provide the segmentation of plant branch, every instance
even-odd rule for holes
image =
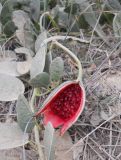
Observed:
[[[74,53],[64,46],[58,42],[56,41],[53,42],[53,43],[64,50],[66,52],[70,55],[68,56],[71,56],[77,64],[78,66],[78,70],[79,68],[77,80],[78,81],[82,80],[82,66],[80,61],[77,57],[77,56],[74,55]]]
[[[40,143],[39,136],[39,132],[37,126],[34,127],[35,141],[37,146],[39,157],[40,160],[44,160],[44,156],[42,148]],[[36,87],[33,91],[32,97],[30,102],[30,106],[33,113],[34,111],[34,102],[36,95]]]

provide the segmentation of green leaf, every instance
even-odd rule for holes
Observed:
[[[76,3],[80,5],[81,11],[84,12],[83,15],[88,24],[93,28],[94,28],[95,28],[95,30],[98,35],[102,38],[104,42],[108,44],[108,39],[107,41],[106,36],[101,27],[99,23],[97,25],[96,25],[97,22],[97,19],[94,11],[92,7],[88,1],[86,0],[75,0]],[[84,13],[85,8],[86,10]],[[96,26],[96,28],[95,27],[95,24]]]
[[[121,6],[119,1],[117,0],[109,0],[107,1],[106,2],[106,6],[110,8],[110,10],[114,10],[119,11],[121,10]]]
[[[10,101],[17,100],[19,95],[24,93],[25,88],[23,83],[18,78],[14,77],[8,75],[0,74],[0,101]]]
[[[48,7],[49,5],[50,9],[54,8],[57,4],[57,0],[49,0],[48,3]]]
[[[47,87],[49,85],[50,81],[49,74],[45,72],[41,73],[32,79],[30,81],[30,85],[36,88],[43,87]]]
[[[2,4],[0,2],[0,13],[1,15],[2,8]]]
[[[113,21],[113,28],[115,37],[118,37],[120,41],[121,39],[121,13],[116,13],[114,18]]]
[[[67,6],[64,10],[66,12],[70,14],[76,15],[77,13],[78,15],[79,9],[79,5],[73,2]]]
[[[50,75],[51,81],[59,81],[63,74],[64,68],[64,63],[61,57],[56,57],[58,58],[55,58],[52,62],[50,66]]]
[[[51,10],[51,14],[53,18],[58,24],[59,25],[62,27],[67,27],[68,23],[68,13],[67,13],[64,11],[65,7],[60,7],[59,5],[55,5],[57,6],[55,7]]]
[[[46,55],[45,65],[44,69],[44,73],[45,72],[49,73],[50,63],[51,65],[52,59],[52,55],[50,50]]]
[[[49,122],[45,128],[44,137],[44,141],[45,153],[47,160],[54,160],[54,146],[55,142],[54,135],[54,129],[51,123]]]
[[[30,118],[32,118],[33,114],[31,110],[30,111],[30,107],[27,100],[26,99],[23,95],[20,95],[18,99],[16,108],[17,114],[17,120],[20,127],[23,131],[24,131],[28,122],[30,121],[30,123],[28,125],[26,132],[31,132],[31,131],[33,128],[35,124],[35,122]],[[31,119],[31,122],[30,120]]]
[[[14,5],[16,5],[16,1],[14,0],[10,0],[12,1],[7,1],[5,2],[1,12],[1,17],[0,18],[3,25],[4,25],[9,21],[11,20],[11,15],[14,8]]]
[[[0,35],[2,32],[2,25],[0,21]]]
[[[4,25],[3,29],[4,33],[8,36],[12,36],[17,28],[12,21],[9,21]]]
[[[24,5],[25,1],[26,0],[8,0],[3,4],[3,8],[2,9],[0,18],[3,25],[5,25],[8,21],[12,20],[12,13],[15,9],[16,10],[20,8],[20,2],[22,4],[23,3]]]
[[[64,8],[63,7],[59,7],[58,20],[58,24],[63,27],[67,27],[68,25],[68,15],[65,11],[64,13]]]
[[[30,9],[31,13],[30,14],[32,18],[35,22],[37,22],[40,16],[40,0],[33,0],[35,1],[32,0],[30,3]]]
[[[0,123],[0,150],[6,149],[10,149],[22,146],[27,143],[29,142],[28,139],[29,137],[27,133],[24,134],[21,130],[17,123],[13,122],[15,123]]]

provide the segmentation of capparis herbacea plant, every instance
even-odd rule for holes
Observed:
[[[40,109],[36,114],[35,112],[35,117],[37,118],[41,115],[43,115],[44,118],[43,119],[44,125],[47,125],[50,121],[54,128],[56,128],[61,127],[60,134],[61,135],[63,135],[75,122],[78,118],[82,112],[84,107],[85,101],[85,92],[84,87],[82,81],[82,68],[81,64],[79,60],[75,55],[75,54],[68,49],[57,41],[54,41],[53,44],[54,44],[61,48],[73,58],[73,60],[77,63],[79,71],[78,72],[78,76],[76,80],[71,81],[67,81],[63,83],[53,90],[52,92],[47,98]]]

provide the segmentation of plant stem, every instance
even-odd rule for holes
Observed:
[[[41,47],[50,42],[56,40],[68,40],[66,39],[77,41],[81,43],[85,43],[89,44],[89,41],[79,38],[72,36],[62,36],[58,35],[56,36],[52,36],[46,39],[41,43],[40,47]]]
[[[80,61],[77,57],[77,56],[74,55],[74,53],[64,46],[58,42],[56,41],[53,42],[53,43],[64,50],[65,51],[70,55],[68,56],[71,56],[77,64],[78,66],[78,70],[79,68],[78,74],[77,81],[82,81],[82,66]]]
[[[39,132],[37,126],[34,127],[35,141],[37,146],[39,157],[40,160],[44,160],[44,156],[42,148],[40,143],[39,136]],[[36,87],[33,91],[32,97],[30,102],[30,106],[33,113],[34,111],[34,102],[36,95]]]
[[[45,12],[41,15],[40,19],[40,23],[39,23],[41,31],[44,31],[45,30],[42,24],[43,23],[43,19],[44,19],[44,23],[45,23],[45,16],[48,16],[50,20],[51,24],[52,22],[53,27],[56,27],[58,30],[59,32],[59,28],[55,21],[54,21],[52,17],[51,17],[49,12]],[[44,25],[44,26],[45,26],[46,25]]]

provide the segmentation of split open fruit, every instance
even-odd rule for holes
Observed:
[[[44,122],[45,126],[48,122],[51,122],[54,128],[61,126],[61,130],[60,131],[61,135],[63,135],[67,129],[71,127],[72,125],[78,118],[82,112],[84,107],[85,101],[85,91],[83,86],[80,82],[74,81],[68,81],[62,84],[53,91],[45,101],[42,108],[37,112],[35,116],[38,117],[41,113],[44,117]]]

